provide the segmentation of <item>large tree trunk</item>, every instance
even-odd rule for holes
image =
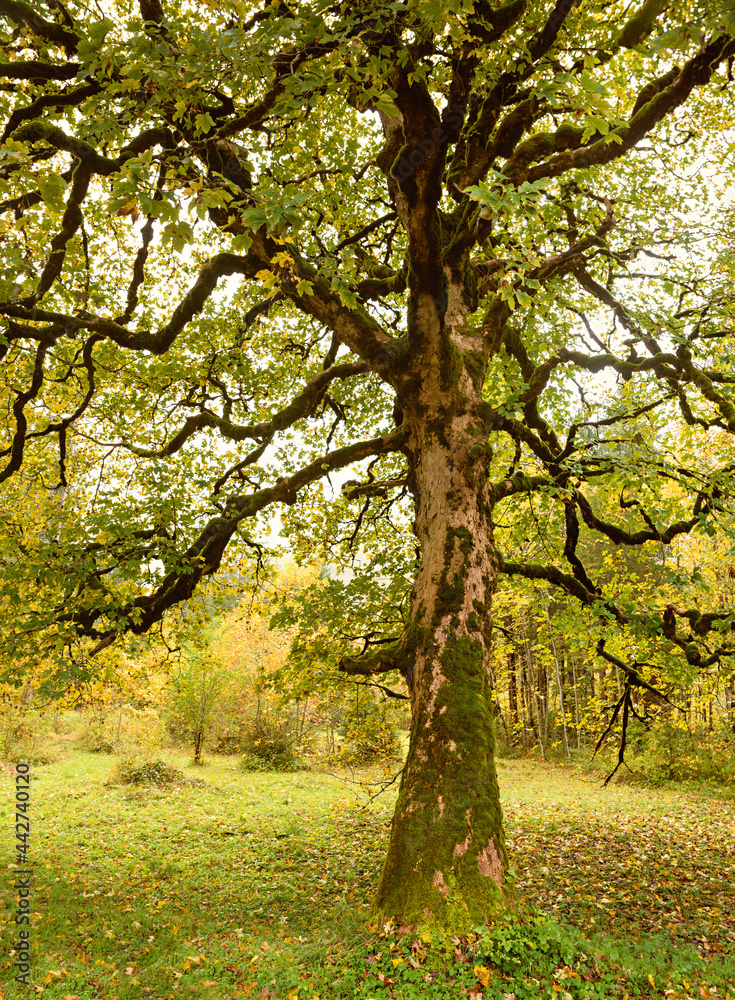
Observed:
[[[405,924],[445,933],[466,931],[506,910],[509,905],[505,882],[507,863],[494,754],[493,697],[489,659],[490,602],[497,583],[498,559],[493,543],[485,461],[477,461],[478,448],[485,449],[487,436],[468,404],[479,395],[463,371],[452,394],[438,382],[432,388],[429,375],[424,373],[413,406],[404,404],[416,507],[415,531],[421,546],[422,562],[412,595],[411,619],[402,644],[403,667],[413,702],[410,745],[392,825],[389,849],[374,903],[374,915],[398,918]]]

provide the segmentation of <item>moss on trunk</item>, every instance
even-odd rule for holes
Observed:
[[[426,932],[461,933],[504,914],[511,904],[506,877],[506,852],[495,762],[492,720],[492,696],[483,662],[483,651],[478,642],[462,637],[446,645],[438,665],[442,682],[428,684],[418,700],[419,708],[413,720],[410,747],[392,825],[389,850],[373,906],[374,916],[395,917]]]

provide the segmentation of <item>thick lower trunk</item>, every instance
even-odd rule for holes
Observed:
[[[404,667],[412,698],[412,724],[410,746],[392,826],[389,850],[373,906],[374,915],[426,930],[461,932],[496,918],[509,907],[506,879],[506,852],[494,755],[493,700],[488,650],[491,598],[497,582],[497,558],[493,545],[486,482],[486,463],[476,460],[479,431],[471,421],[448,414],[436,420],[422,441],[420,429],[414,433],[413,455],[416,531],[422,550],[422,565],[413,591],[411,620],[403,641]]]
[[[393,820],[389,850],[373,906],[375,915],[398,918],[401,922],[423,929],[462,933],[505,912],[509,904],[505,882],[507,868],[501,806],[495,765],[491,693],[482,676],[481,658],[469,642],[459,641],[442,662],[442,671],[451,676],[433,693],[430,684],[420,698],[421,708],[413,722],[410,748]]]

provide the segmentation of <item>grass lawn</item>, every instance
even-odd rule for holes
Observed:
[[[552,765],[506,761],[500,767],[509,843],[520,898],[539,912],[535,922],[509,926],[474,942],[456,941],[447,953],[424,942],[399,938],[394,927],[367,928],[367,908],[386,844],[395,786],[364,810],[365,790],[322,773],[245,774],[234,759],[212,757],[207,767],[192,769],[184,755],[167,754],[168,761],[204,783],[166,790],[106,784],[116,758],[72,751],[58,764],[33,767],[31,857],[35,874],[32,903],[33,987],[15,983],[11,947],[16,935],[11,822],[12,774],[5,775],[2,803],[3,838],[2,997],[62,998],[205,997],[215,1000],[242,997],[308,999],[448,997],[582,1000],[608,997],[735,998],[735,808],[731,801],[692,792],[612,787],[605,789]]]

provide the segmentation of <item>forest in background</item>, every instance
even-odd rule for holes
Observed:
[[[317,603],[342,601],[354,583],[332,577],[328,568],[308,569],[283,560],[257,590],[245,596],[231,590],[219,610],[207,601],[182,613],[175,648],[165,641],[165,633],[104,652],[104,672],[92,682],[72,686],[66,697],[45,702],[36,694],[31,676],[23,688],[4,687],[0,760],[53,763],[64,743],[53,738],[63,731],[78,749],[118,755],[132,767],[146,766],[165,748],[188,749],[194,764],[203,764],[209,755],[239,756],[244,770],[289,772],[316,765],[352,770],[383,763],[388,774],[403,758],[410,721],[405,684],[398,678],[384,678],[385,684],[348,677],[336,667],[345,636],[330,657],[333,622],[306,622],[303,615]],[[597,631],[579,608],[541,587],[504,586],[496,600],[492,664],[495,696],[494,728],[500,756],[564,762],[633,784],[703,783],[722,790],[735,788],[735,703],[733,675],[719,669],[687,677],[678,672],[656,676],[656,689],[634,688],[623,734],[625,671],[599,655]],[[692,563],[689,568],[693,600],[723,608],[732,606],[735,570],[707,535],[697,556],[709,570],[705,578]],[[619,576],[620,586],[659,587],[667,556],[682,577],[687,568],[681,552],[670,552],[657,564],[646,564],[612,548],[598,555],[604,572]]]

